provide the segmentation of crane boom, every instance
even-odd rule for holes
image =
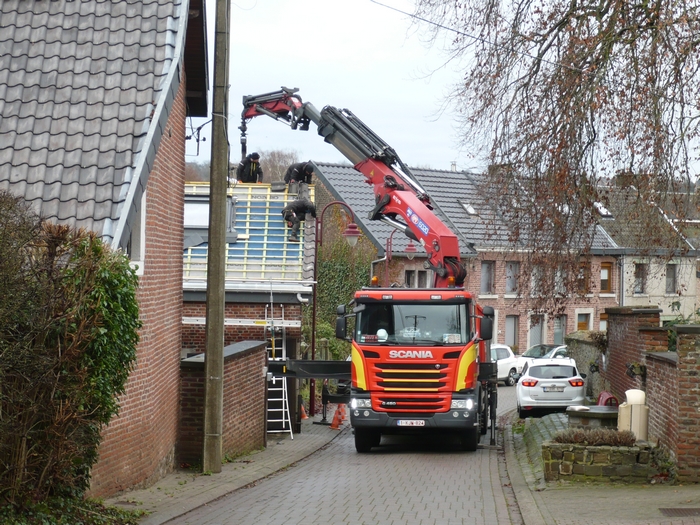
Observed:
[[[401,160],[395,150],[384,141],[349,110],[326,106],[320,111],[309,102],[303,102],[296,89],[282,87],[281,90],[254,96],[244,96],[241,129],[241,143],[245,157],[247,121],[255,117],[264,115],[287,124],[294,130],[308,130],[312,121],[317,126],[318,134],[342,153],[365,178],[367,183],[372,185],[375,197],[375,205],[368,216],[369,220],[379,220],[403,232],[408,237],[420,243],[427,253],[426,269],[433,270],[435,277],[434,286],[439,288],[451,285],[461,286],[466,276],[466,270],[461,262],[458,238],[433,212],[429,196],[410,170]]]

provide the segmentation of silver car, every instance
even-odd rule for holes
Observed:
[[[585,396],[585,375],[578,372],[575,361],[571,358],[559,357],[552,359],[539,358],[532,365],[526,364],[517,384],[516,391],[516,403],[519,417],[524,418],[532,414],[534,409],[563,410],[570,406],[583,404]]]

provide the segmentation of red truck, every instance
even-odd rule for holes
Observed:
[[[489,349],[493,324],[493,308],[479,306],[472,294],[463,288],[466,270],[461,261],[457,236],[433,213],[429,197],[418,181],[394,150],[348,110],[327,106],[320,111],[297,95],[298,89],[283,88],[279,91],[243,98],[241,141],[245,149],[246,121],[257,116],[265,115],[288,124],[292,129],[308,130],[311,122],[317,126],[319,134],[347,158],[373,188],[375,205],[368,218],[386,223],[420,244],[428,255],[423,267],[433,271],[434,281],[431,288],[417,289],[366,287],[356,293],[351,304],[338,306],[336,336],[352,342],[350,416],[357,452],[366,452],[379,445],[382,434],[413,432],[433,432],[458,434],[463,450],[475,451],[491,420],[493,444],[497,398],[496,364],[491,361]]]

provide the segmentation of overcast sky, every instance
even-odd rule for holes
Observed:
[[[367,0],[235,0],[231,7],[230,88],[229,94],[231,162],[240,159],[240,118],[243,95],[255,95],[277,90],[282,86],[299,88],[299,94],[304,102],[310,102],[319,110],[328,105],[349,109],[395,150],[408,166],[449,169],[454,161],[459,169],[479,169],[484,166],[475,156],[472,148],[460,149],[454,111],[450,108],[443,110],[446,95],[460,78],[455,66],[441,67],[446,58],[439,46],[428,47],[407,16]],[[284,124],[261,115],[248,123],[248,153],[258,150],[295,150],[302,161],[309,159],[322,162],[348,162],[341,154],[318,135],[314,124],[308,132],[292,131]],[[210,160],[210,122],[201,129],[206,142],[187,141],[187,161]],[[210,84],[213,79],[213,29],[215,21],[215,0],[207,0],[210,47]],[[381,0],[386,4],[411,12],[411,2],[407,0]],[[200,127],[207,119],[188,119],[188,126]]]

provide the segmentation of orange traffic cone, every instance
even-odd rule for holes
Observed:
[[[308,419],[308,415],[306,413],[305,408],[303,404],[301,404],[301,419],[304,420]]]
[[[346,421],[347,416],[346,411],[346,405],[344,404],[340,404],[338,405],[338,409],[340,412],[340,419],[341,423],[345,421]]]
[[[336,410],[334,415],[333,420],[330,426],[331,429],[339,430],[340,426],[342,422],[341,416],[341,412],[340,405]]]

